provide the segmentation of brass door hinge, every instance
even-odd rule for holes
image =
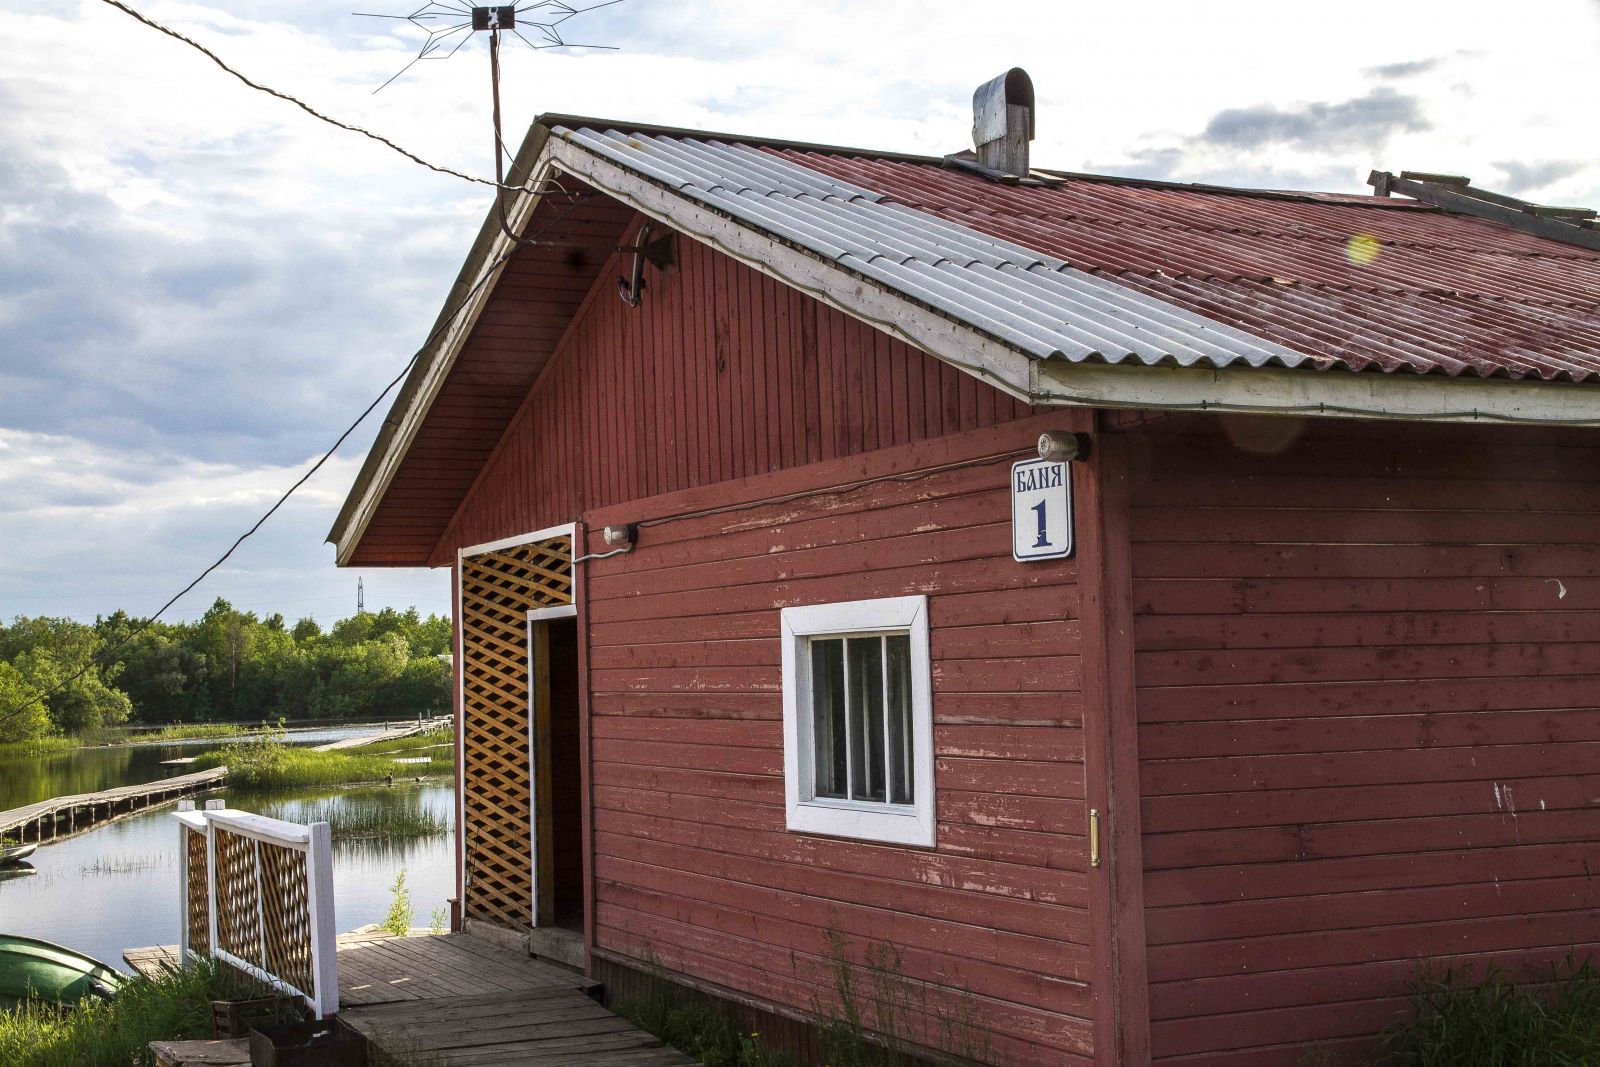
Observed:
[[[1101,865],[1099,828],[1100,818],[1098,809],[1090,808],[1088,814],[1089,859],[1091,868],[1096,868]]]

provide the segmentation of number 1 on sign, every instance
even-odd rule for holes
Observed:
[[[1047,531],[1046,518],[1046,502],[1042,501],[1030,509],[1037,515],[1037,538],[1033,547],[1042,548],[1050,545]]]
[[[1012,465],[1010,493],[1011,497],[1011,530],[1013,559],[1023,562],[1065,558],[1072,554],[1072,528],[1071,469],[1067,463],[1042,459],[1018,460]]]

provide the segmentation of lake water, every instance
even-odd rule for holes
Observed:
[[[165,760],[192,756],[232,743],[225,739],[205,739],[170,743],[125,745],[112,747],[76,749],[35,757],[0,759],[0,811],[65,795],[100,791],[122,785],[139,784],[186,773],[194,768],[185,765],[163,766]],[[320,744],[349,737],[372,735],[385,729],[382,724],[329,727],[289,731],[286,741],[299,745]]]
[[[120,820],[61,842],[43,844],[28,862],[33,872],[0,875],[0,931],[55,941],[126,970],[120,954],[127,948],[176,943],[179,931],[178,826],[171,806]],[[425,837],[334,841],[335,920],[340,933],[382,920],[390,907],[395,876],[404,869],[416,926],[429,926],[435,908],[444,907],[454,892],[454,796],[448,781],[429,782],[342,789],[314,788],[246,794],[224,788],[194,799],[223,798],[229,806],[296,821],[308,811],[324,811],[331,803],[352,814],[431,813],[444,828]],[[136,749],[102,749],[67,753],[66,767],[54,756],[45,758],[52,765],[36,778],[77,783],[51,794],[88,791],[151,778],[105,779],[116,768],[149,768]],[[0,789],[13,785],[9,761],[0,767]],[[1,808],[44,798],[35,795],[26,800],[0,803]]]

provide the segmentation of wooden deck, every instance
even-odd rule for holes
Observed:
[[[411,1061],[437,1067],[507,1067],[511,1065],[623,1067],[681,1067],[695,1062],[601,1006],[593,996],[598,987],[579,973],[467,935],[457,934],[400,938],[366,932],[341,935],[338,944],[340,1017],[367,1036],[373,1045],[402,1064]],[[175,947],[130,949],[123,957],[136,971],[149,974],[176,963]]]
[[[0,836],[12,836],[25,843],[63,839],[99,825],[220,785],[228,773],[224,766],[146,783],[119,787],[98,792],[64,796],[0,812]]]

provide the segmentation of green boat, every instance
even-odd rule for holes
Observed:
[[[0,840],[0,867],[20,862],[33,854],[38,847],[37,843],[18,844],[10,843]]]
[[[16,935],[0,935],[0,1010],[10,1010],[31,997],[45,1003],[72,1004],[87,998],[110,999],[121,986],[124,976],[100,961],[52,943]]]

